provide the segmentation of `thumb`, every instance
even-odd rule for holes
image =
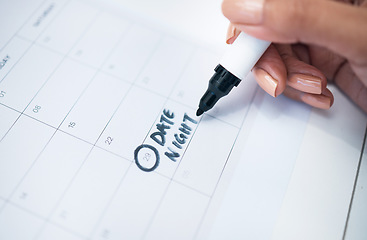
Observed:
[[[326,48],[356,63],[366,64],[367,48],[367,33],[366,29],[367,17],[367,8],[363,8],[340,2],[325,0],[224,0],[222,6],[223,14],[240,30],[261,39],[281,43],[294,43],[299,42],[318,45]]]

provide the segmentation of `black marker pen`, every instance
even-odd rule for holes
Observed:
[[[220,62],[215,68],[215,72],[209,82],[209,85],[207,90],[201,99],[199,104],[199,108],[196,113],[197,117],[201,115],[205,112],[211,109],[220,98],[228,94],[235,85],[237,87],[240,82],[250,71],[269,46],[270,42],[258,39],[241,32],[233,44],[229,46],[228,50],[224,55]]]

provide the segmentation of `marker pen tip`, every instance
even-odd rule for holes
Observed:
[[[199,116],[203,114],[205,112],[203,110],[199,108],[196,113],[197,116]]]

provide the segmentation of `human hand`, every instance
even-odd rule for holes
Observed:
[[[318,108],[327,109],[333,104],[333,95],[327,88],[327,81],[335,83],[343,92],[367,114],[367,0],[341,0],[337,1],[321,0],[224,0],[222,6],[223,13],[230,21],[227,37],[227,43],[232,43],[238,35],[242,31],[255,37],[277,43],[271,45],[253,68],[253,72],[258,83],[266,92],[275,97],[282,93],[291,98]]]

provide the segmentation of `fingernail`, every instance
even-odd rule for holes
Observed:
[[[278,87],[278,81],[272,77],[269,73],[264,70],[260,68],[255,68],[251,71],[253,72],[258,83],[262,89],[263,89],[269,94],[274,97],[278,96],[277,95],[276,91]]]
[[[326,88],[322,91],[322,95],[326,96],[326,97],[330,98],[330,107],[333,105],[334,101],[334,97],[331,91],[327,88]]]
[[[234,39],[233,39],[235,35],[236,28],[231,23],[228,27],[227,32],[227,36],[226,43],[228,44],[232,44],[234,41]]]
[[[287,84],[293,88],[299,90],[303,92],[315,94],[321,94],[322,92],[322,82],[321,78],[314,76],[303,74],[292,74],[288,79]]]
[[[324,109],[328,109],[331,107],[332,103],[332,99],[331,97],[320,94],[316,95],[317,94],[310,94],[306,93],[301,96],[301,100],[305,103],[317,108]]]
[[[241,17],[243,21],[243,23],[252,24],[258,24],[262,23],[263,19],[264,0],[243,0],[241,1],[237,1],[239,6],[238,6],[240,11]]]

